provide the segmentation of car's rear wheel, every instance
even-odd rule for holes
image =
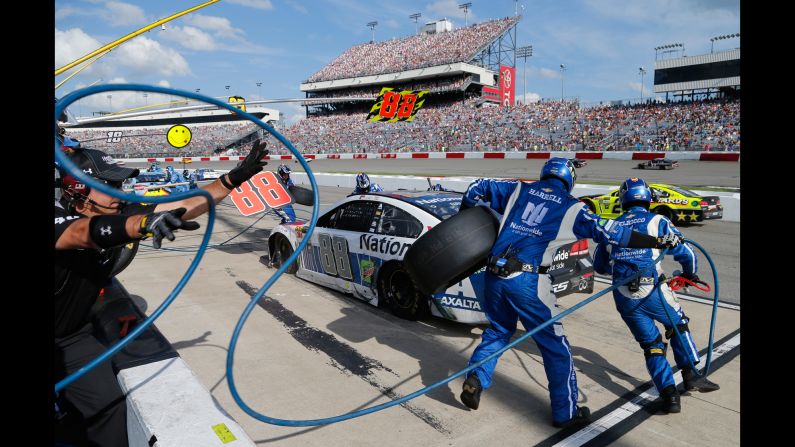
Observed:
[[[429,311],[427,298],[416,288],[408,273],[401,263],[390,263],[380,269],[378,280],[378,285],[379,297],[384,300],[386,305],[394,315],[407,320],[416,320],[424,318],[428,315]]]
[[[665,217],[670,220],[671,220],[673,216],[670,208],[663,206],[662,207],[658,207],[654,209],[654,213],[661,215]]]
[[[288,239],[281,235],[277,235],[274,244],[274,248],[272,251],[272,265],[277,268],[292,255],[294,251]],[[285,273],[292,274],[296,273],[298,265],[297,260],[290,267],[285,270]]]

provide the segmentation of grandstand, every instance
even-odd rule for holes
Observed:
[[[196,106],[169,109],[149,110],[143,112],[107,114],[98,118],[73,118],[66,128],[66,135],[79,140],[83,146],[101,150],[119,158],[191,156],[236,155],[241,147],[262,136],[264,131],[255,124],[225,109],[210,107],[196,110]],[[177,124],[187,125],[191,131],[193,137],[187,147],[177,148],[170,145],[166,137],[168,129]],[[280,117],[280,111],[257,105],[243,105],[244,110],[272,125],[276,125]]]
[[[654,93],[665,93],[667,101],[669,97],[687,100],[720,98],[729,99],[739,99],[740,85],[740,48],[732,50],[705,54],[690,57],[684,56],[677,58],[659,60],[655,61],[654,84]]]
[[[674,93],[677,102],[634,104],[615,101],[586,107],[577,101],[545,101],[533,104],[517,104],[510,107],[483,107],[503,103],[501,72],[514,66],[515,28],[521,16],[477,24],[456,30],[420,34],[415,36],[353,46],[311,76],[299,86],[313,102],[306,102],[307,118],[284,130],[285,135],[303,153],[367,153],[430,151],[468,151],[647,150],[654,151],[715,150],[738,151],[740,147],[740,108],[734,92],[739,91],[739,77],[725,80],[715,79],[684,84],[664,81],[681,78],[680,67],[734,60],[734,52],[688,58],[692,62],[676,60],[659,61],[655,73],[655,91],[668,88],[705,88],[711,95]],[[413,122],[384,124],[365,121],[367,113],[383,86],[412,90],[431,90],[422,109]],[[715,64],[705,71],[685,69],[697,73],[712,73]],[[285,148],[274,148],[274,153],[288,153]]]

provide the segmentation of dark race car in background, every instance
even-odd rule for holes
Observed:
[[[398,191],[351,195],[322,212],[310,242],[297,261],[287,271],[303,279],[352,295],[373,305],[387,307],[400,318],[417,319],[429,314],[460,322],[473,324],[488,323],[483,311],[484,305],[485,269],[481,269],[441,293],[425,296],[418,291],[403,265],[405,253],[415,240],[431,228],[458,212],[462,197],[461,193],[445,191]],[[558,297],[577,292],[591,292],[593,288],[593,268],[587,241],[576,241],[558,248],[549,269],[553,280],[553,290]],[[306,234],[307,224],[303,222],[276,225],[268,239],[270,263],[276,267],[292,253]]]
[[[638,169],[645,169],[668,170],[673,169],[679,167],[679,161],[665,158],[658,158],[639,163],[637,166]]]
[[[574,158],[570,159],[575,168],[579,168],[583,167],[587,165],[587,161],[584,159]]]

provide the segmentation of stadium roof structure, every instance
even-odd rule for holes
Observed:
[[[654,93],[660,93],[679,92],[697,90],[712,90],[730,87],[740,87],[740,48],[732,50],[689,57],[683,57],[656,61],[654,75]]]
[[[453,31],[433,34],[423,34],[381,42],[369,43],[353,46],[310,77],[300,85],[300,90],[308,92],[337,89],[445,76],[467,73],[477,74],[485,85],[493,85],[493,74],[498,71],[499,64],[514,66],[515,28],[522,16],[515,16],[480,23]],[[479,32],[483,35],[476,34],[469,48],[449,50],[464,35]],[[395,46],[405,51],[396,52]],[[503,42],[505,36],[511,41]],[[351,67],[362,67],[357,70]]]

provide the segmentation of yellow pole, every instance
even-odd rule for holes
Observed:
[[[84,69],[88,67],[108,53],[113,50],[108,50],[87,64],[83,66],[67,77],[55,86],[55,89],[57,89],[63,85],[63,84],[74,76],[81,72]]]
[[[119,45],[162,24],[166,23],[174,19],[219,1],[221,0],[211,0],[204,3],[168,17],[153,23],[104,46],[87,55],[60,68],[55,71],[55,76],[56,76],[67,70],[104,51],[114,48]]]

